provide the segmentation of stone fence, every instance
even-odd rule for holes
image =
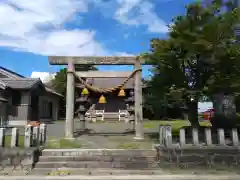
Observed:
[[[217,143],[213,143],[213,136],[216,136],[212,132],[211,128],[204,128],[204,138],[203,142],[199,142],[199,137],[203,135],[195,128],[190,129],[192,132],[190,138],[192,143],[187,143],[186,129],[180,129],[178,139],[177,137],[177,142],[173,142],[173,139],[171,126],[160,126],[159,133],[159,145],[156,146],[158,157],[160,167],[167,167],[190,168],[194,168],[205,167],[209,168],[228,167],[235,168],[240,166],[240,150],[238,134],[238,129],[231,129],[231,138],[226,140],[224,129],[217,129]]]
[[[24,148],[36,147],[40,146],[44,146],[46,139],[46,125],[44,124],[40,124],[40,126],[36,126],[34,127],[30,125],[26,125],[23,137],[20,136],[19,133],[19,129],[17,128],[12,128],[10,138],[11,136],[10,144],[10,148],[19,147],[20,138],[22,138],[23,138],[24,142]],[[7,136],[5,132],[6,128],[0,128],[0,148],[6,147],[5,141]]]
[[[46,125],[44,124],[39,125],[41,126],[35,127],[29,125],[25,127],[24,135],[22,136],[19,135],[19,129],[17,128],[12,128],[11,135],[11,136],[6,135],[6,129],[4,128],[0,128],[0,172],[4,171],[8,173],[10,171],[16,170],[27,171],[31,170],[31,169],[38,160],[39,155],[41,151],[41,146],[42,148],[45,144],[46,140]],[[23,140],[23,145],[21,148],[20,145],[20,140]],[[10,144],[6,143],[7,138],[10,139]]]

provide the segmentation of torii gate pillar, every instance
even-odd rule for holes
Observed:
[[[144,139],[142,123],[143,119],[143,115],[142,98],[142,71],[137,71],[135,75],[135,89],[134,87],[135,95],[135,135],[134,139],[139,140]],[[137,60],[134,65],[134,69],[137,70],[141,69],[141,65],[140,61]]]
[[[65,137],[68,138],[72,138],[74,137],[73,133],[74,135],[74,108],[75,102],[74,104],[75,98],[75,78],[74,73],[75,69],[74,66],[73,61],[69,60],[68,62],[67,73],[67,79],[66,96],[66,113],[65,130]]]

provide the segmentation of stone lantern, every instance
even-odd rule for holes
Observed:
[[[134,108],[135,101],[134,92],[132,91],[130,91],[129,96],[125,101],[127,105],[127,110],[129,114],[129,115],[128,119],[131,126],[130,129],[133,132],[135,132],[135,106]]]
[[[76,99],[76,102],[79,106],[77,110],[78,115],[80,122],[80,131],[85,131],[86,129],[85,115],[88,109],[90,102],[89,97],[88,99],[88,95],[82,95],[82,96]]]

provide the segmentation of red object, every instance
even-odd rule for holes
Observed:
[[[35,127],[36,126],[40,126],[40,122],[36,121],[31,121],[27,124]]]
[[[204,120],[208,120],[209,121],[214,115],[215,110],[213,109],[208,109],[208,110],[204,112]]]

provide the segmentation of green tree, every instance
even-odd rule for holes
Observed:
[[[156,64],[155,66],[155,74],[152,78],[152,79],[146,82],[146,87],[143,92],[144,98],[144,108],[149,112],[151,112],[152,116],[151,118],[154,119],[183,118],[184,114],[184,110],[185,110],[183,101],[181,99],[173,98],[169,92],[168,91],[171,85],[168,77],[166,76],[162,76],[156,72],[156,71],[160,71],[159,70]],[[164,71],[164,68],[162,68],[161,73],[163,69]]]
[[[191,4],[186,7],[186,15],[178,16],[173,20],[173,24],[170,29],[169,38],[165,40],[159,39],[153,39],[151,42],[151,52],[144,55],[147,58],[154,64],[154,77],[151,82],[154,89],[163,91],[169,94],[178,101],[184,101],[188,110],[188,118],[193,126],[198,126],[198,102],[202,97],[204,95],[212,95],[212,91],[221,91],[230,84],[229,78],[233,78],[239,77],[239,72],[240,67],[238,59],[239,59],[239,45],[235,43],[236,39],[234,29],[235,25],[240,22],[239,9],[232,9],[232,11],[223,12],[222,7],[227,5],[228,9],[232,7],[231,4],[224,4],[221,0],[213,1],[213,3],[205,8],[201,3],[195,3]],[[220,89],[219,87],[225,87]]]
[[[63,101],[60,102],[60,116],[63,117],[65,116],[65,112],[66,96],[67,78],[67,70],[68,69],[64,68],[57,72],[55,78],[51,81],[51,85],[56,91],[64,96],[64,97]],[[78,71],[83,71],[96,70],[98,69],[94,66],[90,65],[79,65],[75,68],[77,72]],[[76,97],[80,92],[78,91],[80,90],[75,87]],[[78,80],[76,79],[75,79],[76,81]]]

